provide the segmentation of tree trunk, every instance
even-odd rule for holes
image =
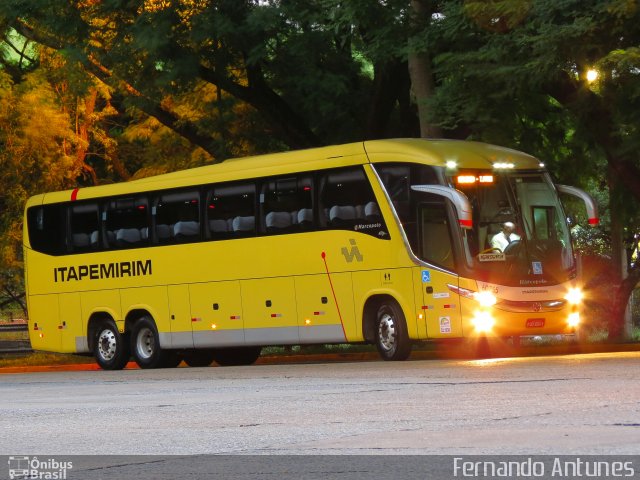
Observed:
[[[407,63],[399,60],[396,60],[374,65],[374,89],[367,118],[367,125],[365,135],[365,139],[375,139],[384,138],[388,134],[387,129],[390,117],[396,104],[400,103],[399,97],[405,90],[408,79],[408,68]]]
[[[633,291],[640,280],[640,267],[634,266],[629,272],[628,276],[618,285],[615,292],[612,311],[612,317],[609,324],[608,340],[616,342],[625,340],[625,334],[624,323],[626,310]]]
[[[614,169],[610,167],[608,173],[608,179],[610,195],[611,227],[611,244],[613,272],[615,276],[615,289],[611,311],[611,316],[608,320],[608,339],[611,341],[618,341],[622,340],[624,329],[624,320],[626,308],[629,300],[630,295],[635,285],[629,286],[630,281],[626,274],[627,268],[626,254],[624,246],[623,231],[623,223],[621,215],[621,209],[617,204],[619,197],[618,193],[620,188]]]
[[[420,125],[420,136],[424,138],[437,138],[442,136],[442,131],[439,127],[430,123],[429,118],[428,100],[432,95],[435,88],[430,54],[421,47],[417,46],[414,41],[410,40],[408,61],[409,73],[411,80],[411,87],[417,106]],[[419,27],[429,25],[432,12],[432,8],[431,1],[427,0],[411,0],[411,19],[412,31],[419,31]]]

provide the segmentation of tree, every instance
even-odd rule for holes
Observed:
[[[289,28],[276,16],[277,11],[246,1],[199,2],[188,0],[173,2],[87,2],[62,4],[54,0],[48,0],[35,10],[18,1],[4,2],[0,10],[8,24],[25,37],[53,49],[64,51],[68,58],[80,62],[84,68],[105,83],[127,97],[128,102],[210,153],[215,154],[218,150],[213,139],[188,118],[183,118],[163,102],[167,95],[174,95],[191,89],[196,81],[209,83],[250,105],[260,112],[288,144],[296,148],[315,145],[320,142],[308,125],[268,83],[268,67],[265,61],[266,36],[276,29]]]
[[[435,81],[431,56],[437,53],[430,48],[429,41],[430,35],[423,35],[422,38],[427,40],[426,45],[420,45],[419,39],[421,35],[414,35],[409,38],[408,63],[413,94],[417,103],[421,137],[442,137],[442,131],[440,127],[432,123],[429,110],[429,102],[434,93],[435,87]],[[435,2],[428,0],[411,0],[410,4],[411,11],[410,16],[411,20],[410,25],[419,32],[429,29],[432,22],[436,17]]]
[[[640,14],[634,2],[596,0],[588,3],[572,0],[561,2],[546,0],[491,1],[485,2],[471,0],[463,3],[451,1],[443,2],[442,17],[437,23],[437,36],[449,44],[449,52],[436,56],[436,72],[443,81],[438,87],[432,105],[442,126],[449,129],[466,126],[474,137],[519,147],[546,159],[550,151],[557,156],[548,163],[557,176],[575,181],[595,173],[606,179],[608,170],[633,201],[625,204],[627,212],[624,219],[629,227],[639,225],[628,212],[636,211],[640,197],[640,164],[637,152],[640,115],[640,59],[637,46],[640,40]],[[640,278],[640,269],[634,266],[626,279],[619,278],[609,332],[612,338],[620,337],[623,315],[630,293]],[[585,78],[589,68],[597,68],[602,73],[598,82],[590,83]]]
[[[227,151],[221,141],[223,130],[212,132],[209,128],[215,123],[204,117],[194,120],[172,108],[173,100],[204,85],[214,86],[220,94],[251,107],[262,119],[259,126],[287,148],[299,148],[394,135],[406,136],[417,132],[416,113],[409,96],[410,85],[407,67],[408,11],[405,0],[379,1],[303,0],[226,0],[218,2],[201,2],[193,0],[113,2],[93,1],[60,4],[54,0],[42,0],[37,11],[19,0],[8,0],[0,5],[0,19],[31,41],[62,52],[68,60],[76,62],[126,100],[127,105],[135,107],[207,152],[217,161],[224,160]],[[271,141],[264,150],[274,147]]]
[[[25,309],[21,296],[23,291],[22,266],[22,213],[26,199],[34,192],[63,189],[74,183],[81,170],[72,155],[66,153],[65,144],[73,145],[75,138],[68,116],[58,108],[56,94],[47,82],[37,73],[28,74],[20,85],[15,85],[7,74],[0,72],[0,168],[2,172],[0,194],[0,289],[3,295],[15,300]]]

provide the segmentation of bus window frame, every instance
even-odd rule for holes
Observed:
[[[152,229],[153,241],[146,246],[154,245],[163,246],[199,242],[204,240],[202,233],[202,193],[201,185],[195,185],[187,188],[162,190],[150,192],[146,192],[148,202],[151,206],[151,212],[152,220],[150,228]],[[188,239],[180,241],[175,239],[175,234],[173,230],[177,222],[168,225],[170,229],[170,233],[169,240],[165,242],[159,242],[157,226],[165,224],[158,224],[158,207],[160,202],[167,197],[176,197],[175,199],[165,200],[169,203],[179,203],[182,196],[188,199],[190,194],[197,194],[198,209],[198,232],[194,239]]]
[[[201,197],[205,199],[202,205],[205,236],[200,241],[219,241],[244,238],[252,238],[260,236],[258,225],[258,193],[257,179],[243,179],[233,181],[207,184],[202,186]],[[220,195],[220,191],[227,191],[233,193],[233,189],[238,189],[241,187],[252,187],[247,190],[248,193],[253,195],[253,205],[254,227],[252,231],[249,231],[240,236],[235,236],[233,231],[227,231],[228,234],[217,239],[210,227],[210,221],[215,219],[210,218],[209,207],[215,194]],[[240,215],[235,215],[225,220],[231,220]],[[241,189],[238,195],[244,194]]]
[[[358,230],[352,227],[344,228],[328,225],[324,215],[322,198],[323,186],[331,175],[361,174],[371,198],[380,208],[381,201],[391,203],[382,183],[378,180],[378,185],[385,194],[380,200],[363,164],[358,164],[315,171],[299,171],[267,177],[260,177],[193,185],[183,187],[153,190],[146,190],[117,195],[91,198],[87,200],[59,202],[34,206],[29,209],[58,209],[64,222],[63,231],[63,243],[55,248],[37,250],[48,255],[58,256],[126,250],[151,247],[257,237],[284,234],[306,233],[333,230],[360,233],[383,240],[390,240],[388,221],[380,212],[381,228],[389,234],[381,237],[368,230]],[[273,233],[267,232],[260,197],[263,187],[274,180],[295,178],[297,186],[307,181],[311,187],[311,197],[313,220],[307,228],[294,231]],[[253,192],[253,208],[255,223],[253,231],[239,236],[231,235],[227,238],[216,238],[209,226],[210,215],[208,211],[208,207],[211,197],[217,188],[228,188],[236,185],[243,185],[251,188]],[[107,219],[111,205],[125,199],[147,200],[147,217],[148,239],[122,248],[110,242],[107,233]],[[162,242],[158,235],[158,205],[162,201],[175,203],[182,196],[198,200],[198,212],[199,232],[194,238],[177,241],[173,238]],[[98,225],[98,247],[85,249],[74,248],[72,239],[71,220],[73,208],[95,205],[97,209]]]
[[[99,242],[101,251],[134,249],[147,247],[155,245],[152,241],[152,234],[154,231],[151,226],[152,224],[152,197],[144,192],[107,198],[99,203],[101,211],[100,214],[100,221],[101,225],[100,232],[100,240]],[[123,208],[117,208],[117,203],[123,201],[132,201],[132,208],[136,208],[143,203],[145,207],[145,225],[139,228],[131,227],[140,230],[141,240],[136,244],[132,244],[124,246],[118,245],[115,236],[112,246],[108,234],[109,230],[108,225],[110,212],[117,210],[121,210]],[[142,231],[145,227],[148,230],[146,239],[142,239]],[[117,230],[113,230],[114,235]]]
[[[319,210],[317,207],[317,198],[316,191],[317,179],[313,172],[295,172],[295,173],[264,178],[258,183],[260,187],[260,192],[258,200],[260,223],[260,228],[257,236],[267,236],[312,232],[318,230],[318,222]],[[312,223],[310,227],[305,229],[298,228],[296,223],[292,223],[287,230],[279,231],[269,231],[266,222],[266,217],[269,213],[278,211],[274,210],[267,211],[267,195],[271,190],[270,186],[272,182],[275,186],[275,191],[278,192],[278,181],[289,181],[293,180],[295,191],[295,195],[300,195],[300,190],[307,182],[311,189],[311,199]],[[302,209],[296,206],[296,214]]]
[[[84,254],[102,251],[102,247],[100,241],[100,233],[102,221],[102,211],[100,199],[91,199],[83,202],[74,202],[70,203],[64,207],[66,211],[65,217],[66,221],[65,232],[66,230],[66,249],[68,254]],[[97,248],[91,248],[91,244],[85,249],[79,249],[74,243],[73,237],[74,233],[73,226],[73,221],[74,210],[78,210],[87,209],[88,213],[92,206],[95,208],[97,219],[98,243]],[[85,232],[77,232],[81,234]],[[77,213],[82,213],[81,211]]]

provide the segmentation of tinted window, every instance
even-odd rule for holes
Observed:
[[[110,201],[106,213],[106,237],[108,248],[127,248],[135,246],[140,246],[149,243],[148,215],[149,215],[148,203],[146,198],[124,198]]]
[[[70,223],[70,238],[71,250],[74,252],[83,252],[96,250],[100,248],[99,239],[99,210],[97,204],[91,203],[90,204],[74,205],[70,207],[69,217]]]
[[[255,185],[251,183],[236,183],[216,186],[212,188],[208,195],[207,206],[207,226],[210,238],[215,239],[237,238],[250,236],[254,236],[256,231],[255,202]]]
[[[440,184],[435,168],[425,165],[400,163],[376,164],[375,168],[393,203],[394,207],[401,222],[407,238],[414,249],[418,242],[417,196],[410,189],[411,185],[419,185]]]
[[[415,206],[412,210],[411,203],[411,185],[420,185],[441,184],[433,167],[424,165],[414,164],[405,164],[387,163],[375,165],[375,167],[390,197],[403,224],[409,221],[415,221],[415,214],[410,213],[415,211]]]
[[[323,175],[321,181],[321,212],[320,212],[322,224],[332,229],[342,229],[358,231],[381,238],[390,238],[372,189],[361,167],[331,171]]]
[[[155,237],[158,243],[175,243],[196,241],[200,239],[200,197],[198,191],[188,191],[165,194],[157,199],[153,213],[155,217],[154,227],[155,233]]]
[[[313,182],[311,176],[305,177],[289,177],[274,179],[267,182],[263,186],[261,198],[264,230],[268,233],[289,233],[309,230],[314,227],[313,200]]]
[[[28,210],[27,215],[29,242],[34,250],[41,252],[55,255],[65,253],[66,249],[66,220],[65,215],[66,209],[61,205],[54,205],[56,204],[39,207],[33,207]]]
[[[442,266],[452,270],[455,265],[452,246],[453,242],[449,225],[445,203],[438,201],[433,203],[423,203],[419,205],[418,212],[420,231],[420,245],[412,245],[412,248],[422,260],[433,264]]]

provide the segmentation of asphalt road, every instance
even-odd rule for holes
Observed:
[[[0,375],[0,455],[59,455],[112,454],[116,455],[251,454],[439,454],[451,455],[561,454],[640,454],[640,352],[480,360],[425,360],[402,362],[371,362],[259,365],[248,367],[183,368],[162,370],[80,371]]]

